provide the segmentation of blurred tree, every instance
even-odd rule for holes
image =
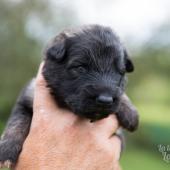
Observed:
[[[59,31],[62,27],[66,26],[73,24],[74,13],[66,6],[60,6],[63,4],[58,4],[58,6],[52,6],[48,1],[44,0],[1,0],[0,3],[0,71],[0,80],[1,78],[0,87],[0,126],[8,116],[13,105],[19,92],[23,86],[35,73],[37,69],[40,62],[42,47],[46,42],[48,38]]]
[[[137,143],[143,145],[141,146],[147,147],[153,151],[153,147],[160,143],[167,144],[170,142],[170,125],[169,127],[170,119],[170,89],[169,91],[170,83],[170,50],[169,45],[170,47],[170,42],[168,38],[167,38],[170,33],[170,24],[163,24],[157,30],[153,32],[153,34],[150,39],[146,42],[138,49],[136,51],[133,55],[134,55],[135,70],[134,74],[130,75],[129,76],[128,92],[130,96],[131,96],[139,111],[141,119],[139,131],[134,137],[137,141]]]
[[[170,81],[169,77],[170,73],[170,42],[167,36],[170,35],[170,25],[168,24],[163,24],[154,32],[150,39],[146,42],[138,49],[134,55],[134,59],[135,65],[136,70],[132,76],[130,74],[129,88],[129,92],[133,94],[132,96],[134,97],[141,96],[140,99],[142,99],[142,95],[145,101],[147,96],[150,96],[150,102],[154,102],[161,103],[168,105],[170,104],[170,92],[168,89],[170,85]],[[147,88],[146,85],[148,85],[147,94],[143,92],[142,88]],[[150,83],[152,87],[149,86]],[[162,95],[161,97],[161,93],[162,91]],[[156,96],[157,93],[157,98]]]

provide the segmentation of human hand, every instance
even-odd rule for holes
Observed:
[[[25,142],[17,164],[14,170],[57,170],[55,169],[64,170],[119,170],[119,159],[121,147],[121,143],[119,138],[113,135],[118,128],[118,123],[115,115],[111,115],[107,118],[91,123],[89,120],[81,118],[77,116],[73,113],[67,110],[62,109],[57,106],[49,92],[49,90],[46,86],[46,83],[41,73],[42,69],[42,65],[41,65],[36,81],[36,82],[33,111],[34,112],[30,131],[28,136]]]

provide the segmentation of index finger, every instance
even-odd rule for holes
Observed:
[[[110,115],[106,118],[99,120],[95,122],[91,123],[92,129],[92,130],[97,131],[101,134],[101,133],[108,138],[109,138],[114,134],[115,134],[118,128],[119,128],[119,124],[117,119],[115,115],[116,114],[112,114]]]

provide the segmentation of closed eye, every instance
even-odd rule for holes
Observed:
[[[77,66],[71,67],[71,70],[73,70],[80,73],[85,73],[86,71],[86,70],[83,66],[79,65],[81,66]]]
[[[68,68],[68,71],[70,75],[70,78],[77,78],[81,75],[87,72],[87,69],[81,65],[77,66],[72,66]]]

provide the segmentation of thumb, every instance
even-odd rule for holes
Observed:
[[[42,74],[42,70],[43,70],[44,63],[41,63],[40,67],[39,68],[38,73],[36,78],[35,87],[34,97],[33,108],[34,113],[37,114],[37,113],[39,114],[43,113],[42,114],[48,110],[52,111],[51,112],[51,113],[57,109],[58,108],[51,94],[50,95],[50,91],[48,87],[47,88],[47,84]]]

